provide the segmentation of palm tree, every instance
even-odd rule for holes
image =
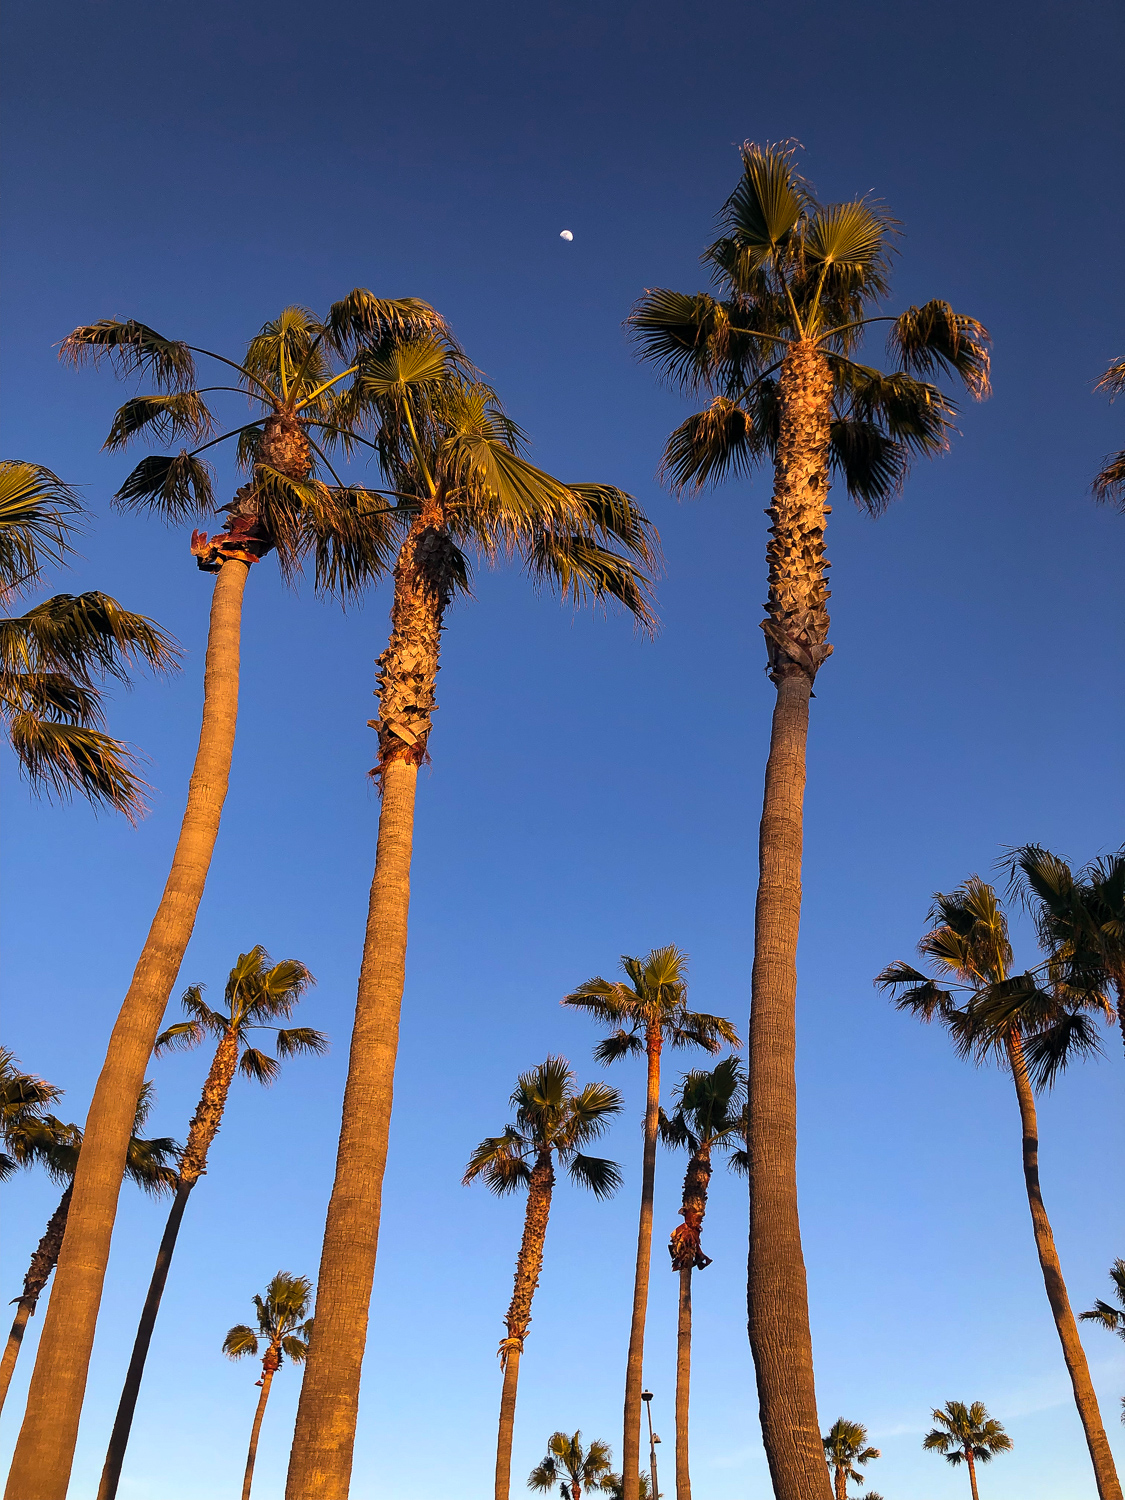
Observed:
[[[374,1274],[405,969],[416,784],[419,766],[428,760],[444,616],[454,596],[468,587],[470,552],[487,564],[518,556],[536,581],[550,585],[573,602],[616,600],[645,626],[652,622],[645,568],[656,560],[655,533],[631,497],[606,485],[563,483],[531,465],[523,455],[524,435],[447,334],[440,339],[388,336],[358,380],[353,402],[367,413],[386,483],[398,498],[404,535],[395,565],[390,641],[378,661],[378,757],[374,773],[381,795],[378,835],[336,1167],[318,1278],[318,1335],[302,1385],[286,1494],[290,1500],[344,1500],[348,1486],[371,1289]]]
[[[682,389],[708,392],[711,404],[675,429],[666,446],[662,470],[676,492],[695,491],[770,460],[774,474],[767,556],[769,587],[765,631],[769,673],[776,690],[760,832],[749,1048],[751,1220],[748,1313],[765,1447],[778,1500],[803,1500],[827,1493],[816,1401],[796,1187],[795,1007],[809,701],[817,673],[829,654],[825,547],[830,473],[836,472],[861,510],[875,516],[899,493],[914,457],[935,455],[947,448],[955,404],[923,375],[953,373],[977,399],[988,393],[988,334],[979,323],[938,300],[883,316],[897,224],[868,200],[823,206],[794,168],[794,147],[744,144],[741,179],[722,210],[723,235],[703,253],[720,295],[648,290],[628,320],[643,356]],[[872,324],[889,324],[888,351],[896,366],[887,374],[852,358]]]
[[[1125,511],[1125,450],[1108,457],[1093,483],[1093,491],[1097,501],[1103,503],[1113,503]],[[1125,391],[1125,360],[1114,360],[1094,388],[1108,392],[1111,401]]]
[[[841,1417],[837,1419],[823,1439],[824,1453],[833,1476],[834,1500],[847,1500],[849,1481],[862,1486],[866,1477],[859,1469],[880,1456],[880,1450],[867,1444],[867,1429],[861,1424]]]
[[[1125,1260],[1118,1258],[1114,1263],[1109,1273],[1114,1285],[1115,1295],[1120,1305],[1119,1309],[1101,1299],[1096,1299],[1094,1307],[1080,1314],[1080,1320],[1095,1322],[1125,1340]],[[1122,1423],[1125,1423],[1125,1398],[1122,1398]]]
[[[745,1096],[746,1076],[738,1058],[732,1054],[710,1071],[694,1070],[685,1074],[674,1093],[679,1104],[670,1118],[661,1109],[659,1119],[660,1138],[668,1147],[685,1149],[691,1154],[685,1175],[680,1215],[683,1221],[672,1233],[669,1246],[673,1270],[679,1273],[676,1400],[676,1500],[691,1500],[689,1452],[690,1377],[692,1326],[692,1271],[705,1269],[712,1261],[702,1252],[700,1240],[712,1168],[711,1157],[716,1148],[727,1151],[729,1165],[745,1174],[747,1163],[744,1145],[746,1124]]]
[[[352,444],[348,398],[368,342],[389,327],[431,327],[437,321],[432,309],[412,299],[385,302],[358,288],[333,306],[323,324],[302,308],[287,308],[250,340],[242,362],[165,337],[137,321],[104,320],[75,330],[62,344],[62,356],[74,363],[111,361],[121,376],[147,376],[155,391],[129,399],[114,416],[106,446],[116,451],[143,434],[171,444],[184,438],[208,440],[175,456],[147,455],[126,478],[116,498],[125,509],[154,510],[174,524],[217,507],[204,450],[235,437],[239,461],[251,474],[225,508],[226,528],[213,538],[196,531],[191,546],[201,569],[215,573],[204,675],[204,705],[199,745],[171,870],[114,1028],[88,1116],[86,1142],[51,1306],[41,1337],[27,1416],[16,1447],[8,1491],[22,1497],[33,1489],[46,1500],[65,1500],[130,1125],[129,1099],[135,1099],[194,925],[226,797],[237,716],[242,598],[250,566],[273,548],[290,576],[306,548],[314,549],[318,584],[331,588],[377,575],[386,556],[381,514],[388,507],[369,490],[340,482],[324,454],[334,444]],[[217,436],[205,394],[225,391],[243,396],[258,408],[251,420]],[[235,383],[199,389],[195,374],[194,354],[216,361]],[[334,370],[332,352],[344,354],[344,369]]]
[[[302,1054],[321,1054],[328,1048],[325,1034],[308,1027],[278,1028],[272,1023],[288,1018],[306,989],[315,982],[307,967],[294,959],[274,963],[260,944],[239,957],[229,975],[225,991],[226,1013],[211,1011],[202,998],[203,985],[193,985],[184,995],[181,1002],[191,1019],[168,1028],[156,1041],[156,1056],[169,1050],[195,1048],[208,1033],[219,1039],[197,1108],[191,1122],[171,1208],[154,1267],[109,1443],[97,1500],[112,1500],[116,1495],[151,1338],[188,1199],[206,1169],[208,1153],[221,1124],[229,1090],[236,1071],[268,1087],[280,1073],[280,1060]],[[250,1031],[265,1029],[276,1031],[276,1059],[250,1045]]]
[[[624,1483],[623,1476],[619,1474],[611,1474],[608,1478],[608,1483],[603,1483],[603,1487],[608,1493],[612,1500],[623,1500],[624,1494]],[[648,1473],[641,1469],[638,1473],[638,1490],[639,1500],[650,1500],[651,1486]]]
[[[665,1041],[674,1048],[697,1046],[713,1054],[725,1042],[736,1047],[740,1042],[733,1026],[723,1018],[687,1009],[687,955],[672,945],[652,950],[644,959],[622,955],[623,982],[594,977],[564,998],[562,1004],[581,1009],[611,1028],[610,1033],[594,1050],[594,1058],[605,1065],[621,1057],[645,1053],[647,1060],[647,1084],[641,1202],[624,1404],[623,1467],[626,1500],[637,1500],[632,1477],[639,1472],[644,1343],[650,1266],[656,1152],[660,1107],[660,1058]]]
[[[934,1409],[932,1415],[938,1425],[927,1434],[922,1443],[923,1450],[941,1452],[952,1466],[967,1463],[973,1500],[979,1500],[976,1478],[976,1463],[990,1463],[995,1454],[1009,1451],[1013,1444],[998,1420],[989,1417],[983,1403],[976,1401],[970,1404],[949,1400],[943,1409]]]
[[[580,1500],[584,1491],[593,1490],[612,1491],[611,1456],[609,1445],[602,1440],[593,1440],[586,1449],[581,1442],[581,1431],[576,1431],[572,1436],[559,1430],[549,1438],[547,1455],[528,1477],[528,1489],[548,1492],[558,1485],[562,1500]]]
[[[932,926],[919,943],[919,952],[933,961],[943,974],[953,974],[968,993],[968,1003],[958,1007],[951,991],[904,962],[895,962],[879,974],[874,983],[896,995],[894,1005],[928,1023],[936,1017],[947,1027],[962,1056],[1003,1058],[1013,1079],[1021,1118],[1023,1168],[1035,1240],[1045,1286],[1091,1456],[1100,1500],[1122,1500],[1122,1493],[1067,1291],[1039,1180],[1037,1114],[1024,1042],[1033,1044],[1044,1031],[1066,1040],[1038,1071],[1047,1084],[1070,1057],[1097,1046],[1083,1011],[1038,985],[1034,973],[1012,975],[1012,952],[1005,915],[992,887],[974,875],[952,894],[936,893],[929,917]]]
[[[310,1279],[279,1271],[267,1286],[265,1299],[255,1294],[254,1301],[257,1312],[257,1332],[246,1324],[236,1325],[229,1330],[223,1342],[223,1352],[233,1359],[258,1355],[262,1343],[266,1345],[262,1360],[261,1393],[256,1407],[242,1489],[242,1500],[249,1500],[259,1437],[265,1410],[274,1376],[287,1356],[294,1364],[304,1363],[314,1322],[308,1315],[312,1294],[312,1284]]]
[[[1,1090],[4,1140],[10,1151],[0,1162],[0,1181],[19,1167],[42,1166],[53,1182],[66,1187],[31,1258],[20,1296],[15,1299],[17,1310],[0,1363],[0,1411],[4,1405],[29,1319],[57,1263],[71,1202],[72,1182],[83,1138],[82,1128],[41,1112],[44,1104],[60,1098],[62,1091],[40,1080],[14,1071],[11,1052],[0,1053],[3,1076]],[[170,1138],[146,1138],[141,1133],[156,1100],[152,1084],[146,1081],[139,1097],[126,1161],[125,1176],[154,1197],[174,1190],[181,1148]],[[31,1103],[38,1096],[39,1105]]]
[[[499,1422],[495,1476],[495,1500],[508,1500],[519,1365],[531,1318],[531,1305],[541,1272],[546,1231],[555,1181],[554,1161],[565,1164],[572,1179],[600,1199],[610,1196],[621,1183],[616,1163],[583,1155],[578,1148],[602,1135],[610,1119],[623,1108],[619,1091],[597,1082],[577,1090],[575,1074],[564,1058],[550,1055],[542,1065],[520,1076],[510,1101],[517,1113],[501,1136],[484,1139],[471,1156],[463,1180],[466,1184],[480,1177],[499,1196],[525,1187],[528,1195],[523,1235],[516,1268],[514,1288],[506,1319],[507,1336],[500,1343],[499,1356],[504,1377]]]
[[[143,811],[143,788],[128,748],[104,732],[104,715],[98,683],[108,678],[128,683],[128,667],[141,660],[159,672],[173,669],[179,654],[170,637],[148,618],[124,610],[116,600],[96,590],[78,596],[59,593],[16,615],[0,615],[0,708],[19,767],[36,791],[62,797],[78,792],[94,804],[115,808],[134,821]],[[4,459],[0,463],[0,605],[38,582],[47,564],[61,565],[73,551],[73,539],[83,513],[74,491],[44,466]]]

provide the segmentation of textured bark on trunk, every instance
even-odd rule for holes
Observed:
[[[780,427],[768,548],[769,596],[765,623],[770,674],[777,688],[761,819],[748,1056],[749,1079],[750,1241],[748,1272],[748,1332],[755,1365],[762,1432],[776,1500],[830,1500],[832,1492],[817,1417],[805,1273],[797,1203],[795,1048],[796,958],[800,922],[803,804],[809,701],[815,674],[830,652],[823,538],[827,513],[831,373],[826,359],[813,345],[794,344],[779,371]]]
[[[98,1491],[98,1500],[115,1500],[148,1353],[178,1235],[190,1193],[206,1169],[207,1154],[219,1129],[238,1059],[239,1045],[236,1033],[229,1031],[217,1046],[197,1109],[191,1122],[180,1171],[180,1180],[158,1251],[110,1439]]]
[[[691,1500],[689,1452],[691,1329],[691,1278],[693,1269],[704,1269],[712,1262],[701,1250],[701,1232],[706,1209],[708,1186],[712,1172],[709,1143],[704,1143],[691,1157],[685,1174],[681,1214],[683,1222],[672,1234],[669,1246],[673,1267],[680,1275],[677,1344],[676,1409],[676,1478],[677,1500]]]
[[[976,1477],[975,1466],[975,1460],[971,1451],[966,1451],[966,1457],[971,1487],[972,1500],[979,1500]]]
[[[659,1109],[662,1032],[660,1026],[650,1026],[647,1036],[647,1086],[642,1183],[634,1289],[624,1397],[623,1464],[623,1500],[639,1500],[639,1483],[644,1344],[650,1269],[654,1187]]]
[[[1007,1051],[1021,1115],[1023,1168],[1035,1239],[1049,1305],[1055,1322],[1091,1458],[1100,1500],[1122,1500],[1122,1491],[1064,1280],[1050,1223],[1043,1201],[1039,1180],[1037,1118],[1033,1092],[1028,1077],[1019,1035],[1012,1031],[1008,1037]]]
[[[1117,1002],[1117,1015],[1119,1026],[1122,1036],[1123,1045],[1125,1045],[1125,979],[1114,976],[1114,980]]]
[[[835,1500],[847,1500],[847,1472],[845,1466],[837,1465],[834,1472],[834,1492]]]
[[[4,1405],[24,1335],[27,1322],[36,1309],[38,1300],[57,1262],[65,1230],[73,1188],[68,1184],[31,1259],[13,1323],[0,1364],[0,1411]]]
[[[271,1349],[263,1361],[263,1375],[261,1383],[261,1392],[254,1417],[242,1489],[242,1500],[249,1500],[252,1483],[260,1432],[273,1378],[279,1363],[275,1352]]]
[[[519,1255],[516,1260],[516,1277],[505,1323],[509,1334],[500,1344],[500,1362],[504,1372],[504,1387],[500,1397],[500,1424],[496,1439],[496,1500],[507,1500],[512,1468],[512,1440],[516,1417],[516,1390],[519,1379],[519,1360],[531,1321],[531,1305],[543,1266],[543,1247],[547,1237],[547,1222],[551,1213],[551,1198],[555,1185],[555,1174],[550,1151],[540,1151],[527,1186],[527,1202]]]
[[[382,1187],[388,1144],[407,941],[414,806],[418,765],[424,760],[435,700],[442,618],[453,592],[452,547],[442,528],[441,508],[430,504],[414,523],[395,564],[391,639],[378,664],[380,711],[378,776],[382,785],[382,805],[334,1183],[329,1205],[317,1287],[315,1325],[300,1396],[286,1489],[287,1500],[345,1500],[349,1487],[363,1356],[377,1249]]]
[[[679,1291],[675,1411],[676,1433],[676,1500],[691,1500],[689,1452],[689,1440],[692,1292],[692,1265],[686,1265],[679,1272]]]
[[[214,585],[206,660],[202,729],[185,811],[169,877],[112,1034],[88,1116],[74,1182],[74,1192],[53,1291],[44,1322],[25,1415],[5,1491],[6,1500],[65,1500],[119,1193],[139,1095],[151,1052],[191,934],[211,861],[227,788],[237,720],[241,614],[248,564],[233,559],[222,564]]]

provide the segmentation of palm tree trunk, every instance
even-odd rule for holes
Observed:
[[[29,1317],[34,1314],[39,1297],[56,1265],[65,1230],[73,1186],[68,1184],[31,1259],[13,1323],[0,1364],[0,1411],[5,1402]]]
[[[842,1465],[837,1465],[834,1472],[834,1492],[835,1500],[848,1500],[847,1493],[847,1468]]]
[[[278,1364],[269,1364],[271,1350],[264,1361],[260,1395],[255,1414],[249,1446],[242,1490],[242,1500],[249,1500],[252,1483],[260,1432],[273,1378]]]
[[[1043,1202],[1038,1171],[1038,1135],[1036,1109],[1018,1034],[1013,1031],[1008,1036],[1007,1050],[1021,1115],[1023,1168],[1037,1250],[1047,1294],[1073,1388],[1074,1397],[1090,1453],[1100,1500],[1122,1500],[1122,1491],[1064,1281],[1050,1222]]]
[[[542,1269],[544,1247],[554,1183],[554,1173],[550,1150],[540,1150],[529,1182],[525,1222],[516,1269],[513,1293],[506,1318],[507,1336],[502,1342],[499,1350],[504,1374],[498,1433],[495,1478],[495,1500],[509,1500],[511,1455],[513,1440],[519,1364],[530,1323],[532,1302]]]
[[[647,1038],[647,1088],[641,1201],[631,1323],[625,1386],[623,1443],[623,1500],[639,1500],[639,1481],[644,1344],[650,1269],[654,1188],[659,1107],[662,1034],[660,1027],[651,1026]]]
[[[689,1436],[692,1292],[692,1268],[689,1264],[679,1271],[679,1293],[675,1411],[676,1433],[676,1500],[691,1500],[689,1456]]]
[[[168,880],[112,1034],[90,1109],[74,1182],[74,1194],[50,1304],[46,1314],[25,1415],[5,1491],[6,1500],[65,1500],[119,1193],[138,1098],[151,1052],[192,931],[212,856],[228,784],[238,708],[241,609],[249,564],[231,559],[222,565],[214,585],[206,659],[202,727],[185,811]]]
[[[829,1500],[831,1490],[817,1416],[806,1283],[797,1201],[795,1048],[796,956],[800,922],[805,766],[809,702],[816,672],[829,653],[823,536],[827,513],[829,420],[832,379],[827,360],[812,345],[796,344],[787,356],[778,375],[781,416],[769,547],[769,618],[764,622],[771,674],[777,688],[761,819],[748,1058],[750,1101],[747,1142],[750,1167],[750,1242],[748,1272],[748,1332],[755,1365],[762,1432],[776,1500]]]
[[[971,1487],[972,1500],[979,1500],[975,1467],[975,1460],[971,1451],[966,1451],[966,1457]]]
[[[677,1500],[690,1500],[689,1435],[691,1332],[691,1276],[694,1268],[703,1269],[711,1263],[701,1250],[701,1232],[706,1209],[709,1182],[711,1174],[711,1142],[704,1139],[691,1156],[685,1175],[680,1214],[684,1222],[674,1230],[669,1245],[673,1269],[679,1272],[680,1284],[677,1345],[676,1424],[676,1474]]]

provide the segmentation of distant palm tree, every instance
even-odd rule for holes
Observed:
[[[115,599],[96,590],[78,595],[57,594],[16,615],[0,615],[0,708],[19,767],[36,790],[65,798],[76,791],[96,805],[109,806],[135,820],[143,810],[143,788],[127,746],[103,732],[104,716],[98,682],[111,679],[127,683],[130,665],[143,661],[159,672],[174,668],[179,654],[171,638],[148,618],[125,611]],[[38,582],[45,566],[65,563],[84,512],[74,492],[47,468],[27,462],[0,460],[0,605]]]
[[[63,1092],[41,1080],[12,1071],[14,1060],[10,1052],[0,1053],[0,1098],[2,1102],[4,1143],[9,1149],[0,1160],[0,1181],[18,1167],[41,1166],[55,1183],[66,1187],[32,1256],[19,1299],[15,1299],[17,1310],[0,1363],[0,1410],[4,1405],[29,1319],[57,1263],[71,1202],[73,1177],[83,1137],[82,1129],[43,1112],[29,1101],[55,1102]],[[175,1190],[180,1149],[172,1138],[147,1138],[140,1134],[156,1100],[152,1084],[146,1081],[139,1098],[125,1168],[126,1177],[154,1197]]]
[[[863,1486],[866,1477],[858,1470],[869,1462],[880,1457],[880,1450],[867,1444],[867,1429],[861,1424],[841,1417],[837,1419],[823,1439],[825,1455],[832,1474],[835,1500],[848,1500],[848,1481]],[[867,1500],[873,1500],[869,1491]]]
[[[1012,1441],[998,1420],[990,1418],[982,1402],[976,1401],[970,1404],[949,1400],[943,1409],[933,1409],[932,1416],[938,1425],[927,1434],[922,1444],[924,1450],[940,1452],[952,1466],[967,1463],[973,1500],[979,1500],[976,1477],[976,1463],[988,1464],[996,1454],[1009,1451],[1012,1447]]]
[[[191,1019],[168,1028],[156,1041],[156,1054],[175,1049],[189,1049],[200,1045],[208,1032],[219,1039],[189,1131],[174,1198],[149,1287],[108,1448],[97,1500],[112,1500],[116,1494],[149,1346],[182,1220],[191,1193],[206,1169],[208,1152],[220,1127],[235,1070],[268,1087],[280,1073],[280,1060],[302,1054],[320,1054],[328,1048],[326,1035],[309,1027],[278,1028],[270,1023],[289,1017],[305,990],[315,982],[305,965],[293,959],[274,964],[261,944],[239,957],[228,978],[225,993],[227,1013],[212,1011],[202,999],[203,985],[191,986],[181,1000]],[[276,1030],[276,1059],[251,1046],[248,1032],[261,1029]]]
[[[624,1485],[623,1476],[619,1474],[611,1474],[608,1478],[608,1483],[602,1484],[612,1500],[624,1500]],[[650,1500],[651,1490],[650,1478],[646,1471],[642,1470],[638,1474],[638,1488],[639,1500]]]
[[[688,1150],[690,1157],[684,1180],[681,1216],[684,1222],[673,1231],[669,1246],[673,1269],[680,1274],[676,1393],[676,1500],[691,1500],[689,1449],[690,1384],[692,1326],[692,1271],[705,1269],[712,1261],[702,1253],[700,1239],[715,1148],[729,1152],[729,1165],[745,1174],[748,1166],[745,1148],[746,1117],[745,1098],[746,1076],[738,1057],[731,1055],[710,1071],[689,1071],[673,1093],[679,1104],[670,1118],[662,1109],[659,1118],[660,1138],[666,1146]]]
[[[1108,457],[1093,483],[1094,498],[1103,503],[1113,503],[1125,511],[1125,450]],[[1094,389],[1107,391],[1111,400],[1125,392],[1125,359],[1113,361]]]
[[[644,1054],[647,1059],[647,1084],[641,1202],[624,1404],[623,1466],[626,1500],[637,1500],[631,1477],[639,1473],[644,1344],[651,1255],[652,1221],[657,1139],[659,1126],[661,1053],[665,1042],[674,1048],[697,1046],[713,1054],[725,1043],[739,1045],[738,1033],[728,1020],[687,1009],[687,955],[673,945],[653,950],[644,958],[621,956],[624,982],[595,977],[576,988],[561,1003],[584,1011],[611,1028],[610,1033],[594,1050],[595,1059],[606,1064],[623,1057]]]
[[[483,1140],[471,1157],[462,1182],[466,1184],[480,1177],[498,1196],[525,1188],[528,1194],[524,1230],[516,1268],[514,1289],[506,1320],[507,1334],[498,1351],[504,1376],[499,1423],[495,1477],[495,1500],[508,1500],[519,1365],[531,1318],[532,1301],[541,1271],[546,1231],[555,1181],[554,1160],[565,1164],[572,1179],[602,1199],[611,1195],[621,1183],[616,1163],[583,1155],[578,1148],[601,1136],[611,1118],[623,1109],[619,1091],[597,1082],[577,1090],[575,1075],[564,1058],[551,1056],[540,1066],[520,1076],[510,1101],[517,1115],[501,1136]]]
[[[1109,1274],[1114,1284],[1115,1294],[1120,1307],[1116,1307],[1098,1298],[1093,1308],[1080,1314],[1080,1320],[1095,1322],[1125,1340],[1125,1261],[1119,1258],[1114,1262]],[[1122,1422],[1125,1423],[1125,1398],[1122,1398]]]
[[[233,1359],[258,1355],[262,1343],[266,1345],[262,1360],[261,1393],[256,1407],[242,1489],[242,1500],[249,1500],[260,1432],[273,1378],[286,1356],[295,1364],[302,1364],[306,1357],[314,1320],[308,1317],[312,1294],[312,1282],[306,1278],[279,1271],[267,1286],[265,1299],[255,1294],[258,1327],[256,1331],[246,1324],[236,1325],[229,1330],[223,1342],[223,1352]]]
[[[893,963],[876,978],[875,984],[896,994],[895,1005],[928,1023],[937,1017],[949,1031],[961,1055],[1003,1059],[1013,1079],[1021,1120],[1023,1171],[1043,1280],[1089,1448],[1100,1500],[1122,1500],[1122,1493],[1061,1269],[1053,1233],[1042,1196],[1038,1164],[1038,1126],[1033,1087],[1025,1051],[1045,1034],[1063,1039],[1038,1073],[1047,1084],[1070,1057],[1096,1048],[1097,1042],[1081,1005],[1040,986],[1034,972],[1011,974],[1013,956],[1005,916],[992,887],[974,875],[952,894],[936,893],[929,917],[933,926],[917,945],[945,974],[953,973],[969,996],[966,1005],[956,1005],[952,992],[904,962]]]
[[[528,1477],[528,1488],[540,1491],[551,1491],[557,1484],[563,1500],[580,1500],[584,1491],[597,1490],[612,1492],[614,1477],[611,1473],[611,1456],[609,1444],[596,1439],[585,1449],[581,1442],[581,1431],[576,1431],[572,1436],[558,1430],[549,1438],[547,1455]]]

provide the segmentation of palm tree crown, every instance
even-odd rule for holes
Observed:
[[[738,1033],[730,1022],[721,1017],[687,1009],[687,955],[673,945],[652,950],[644,959],[623,954],[620,965],[627,978],[618,982],[596,977],[586,981],[563,999],[563,1005],[581,1009],[613,1029],[594,1049],[595,1060],[605,1063],[644,1052],[651,1033],[656,1032],[674,1048],[697,1046],[711,1053],[718,1052],[722,1044],[739,1045]]]
[[[1119,1307],[1115,1307],[1101,1299],[1096,1299],[1093,1308],[1079,1314],[1081,1320],[1096,1323],[1125,1340],[1125,1260],[1119,1258],[1113,1263],[1109,1273],[1114,1285],[1114,1291]],[[1125,1425],[1125,1398],[1123,1396],[1121,1421]]]
[[[1011,1451],[1012,1441],[997,1419],[990,1418],[983,1403],[975,1401],[970,1404],[951,1400],[942,1408],[933,1409],[932,1416],[937,1425],[923,1439],[922,1449],[941,1453],[951,1465],[956,1466],[971,1459],[982,1464],[990,1462],[996,1454]]]
[[[278,1368],[284,1356],[298,1364],[304,1362],[314,1322],[308,1315],[312,1297],[312,1284],[310,1279],[279,1271],[268,1284],[264,1298],[256,1294],[253,1299],[257,1315],[257,1329],[245,1324],[234,1325],[223,1340],[223,1352],[232,1359],[259,1355],[260,1343],[265,1342],[267,1353],[274,1350]]]
[[[584,1491],[595,1489],[613,1492],[610,1445],[600,1440],[593,1440],[586,1449],[582,1444],[580,1430],[571,1435],[558,1430],[549,1438],[547,1455],[528,1477],[528,1488],[547,1492],[558,1485],[563,1500],[579,1500]]]
[[[837,1419],[823,1439],[825,1454],[829,1466],[833,1473],[837,1500],[846,1500],[848,1481],[863,1486],[866,1477],[858,1470],[869,1462],[880,1457],[880,1450],[867,1444],[867,1429],[861,1424],[841,1417]]]
[[[659,1120],[660,1137],[665,1146],[690,1152],[680,1213],[685,1221],[673,1231],[669,1246],[674,1271],[691,1267],[702,1270],[712,1262],[701,1251],[700,1238],[707,1188],[711,1174],[710,1157],[715,1148],[726,1151],[731,1168],[744,1175],[748,1168],[745,1146],[746,1116],[745,1099],[746,1073],[738,1057],[732,1054],[711,1070],[690,1070],[673,1092],[678,1104],[670,1116],[661,1108]]]

